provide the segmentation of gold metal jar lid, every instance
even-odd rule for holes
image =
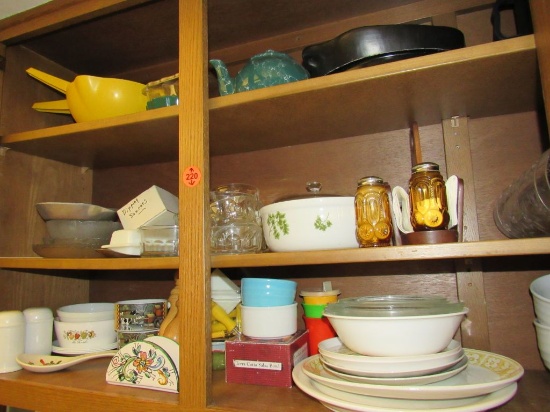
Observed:
[[[383,179],[379,177],[375,176],[369,176],[361,178],[358,182],[357,185],[359,187],[367,185],[379,185],[384,183]]]
[[[439,171],[439,165],[435,163],[431,162],[423,162],[425,163],[420,163],[412,167],[412,173],[422,172],[433,171]]]

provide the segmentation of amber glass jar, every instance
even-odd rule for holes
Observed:
[[[439,171],[439,166],[435,163],[427,162],[418,164],[412,168],[412,175],[409,181],[409,193],[411,212],[411,223],[415,231],[420,231],[446,229],[448,224],[449,220],[445,183],[442,176]]]
[[[360,247],[370,247],[389,246],[391,242],[392,226],[389,197],[388,192],[388,186],[381,178],[372,176],[362,178],[358,181],[355,199],[356,225],[356,236],[359,243]]]

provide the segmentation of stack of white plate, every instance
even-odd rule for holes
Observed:
[[[413,411],[433,411],[466,412],[483,411],[504,404],[514,396],[517,390],[517,381],[524,373],[523,366],[511,359],[497,354],[462,347],[458,341],[453,340],[447,348],[439,353],[426,355],[391,357],[376,357],[357,354],[349,349],[336,337],[319,343],[319,354],[305,359],[293,369],[293,380],[299,388],[319,401],[328,408],[335,411],[375,412],[404,410]]]

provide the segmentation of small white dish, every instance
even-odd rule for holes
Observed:
[[[117,352],[113,350],[111,351],[104,351],[90,354],[86,354],[74,357],[56,356],[29,354],[24,353],[17,356],[16,361],[23,369],[38,373],[48,373],[62,370],[80,363],[93,359],[105,357],[111,357]]]
[[[128,256],[141,256],[141,244],[109,244],[107,245],[102,245],[100,250],[97,251],[101,252],[106,249],[117,254]]]
[[[318,347],[319,353],[325,362],[332,368],[344,373],[359,376],[386,378],[397,377],[407,377],[425,375],[437,372],[448,368],[456,364],[463,355],[463,351],[460,342],[453,340],[445,350],[438,353],[427,355],[388,357],[378,357],[362,355],[352,351],[344,345],[338,337],[321,341]]]
[[[397,386],[373,384],[350,382],[327,372],[324,368],[318,355],[310,357],[300,364],[300,367],[309,378],[323,385],[341,392],[347,392],[362,395],[401,399],[444,400],[480,396],[499,390],[517,381],[523,376],[524,370],[520,364],[509,358],[493,353],[469,349],[464,349],[468,360],[468,366],[460,373],[446,380],[419,386],[415,385],[407,385]]]
[[[427,375],[407,377],[392,377],[388,378],[366,377],[350,375],[331,368],[323,362],[323,365],[328,373],[334,374],[340,378],[351,382],[384,385],[424,385],[441,381],[456,375],[465,369],[468,364],[468,360],[465,355],[459,359],[458,363],[442,371]],[[319,360],[323,361],[322,358]]]
[[[116,349],[118,346],[118,342],[114,342],[110,344],[106,345],[96,346],[89,346],[85,348],[67,348],[59,346],[59,342],[57,341],[53,341],[52,348],[52,353],[54,353],[72,356],[99,352]]]

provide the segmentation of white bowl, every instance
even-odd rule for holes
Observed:
[[[539,320],[535,320],[534,323],[536,331],[537,337],[537,343],[540,354],[544,364],[550,370],[550,326],[545,325],[541,324]]]
[[[532,295],[535,313],[537,318],[539,322],[545,325],[550,325],[550,274],[539,277],[531,283],[530,287],[530,291]]]
[[[464,307],[462,311],[448,314],[426,315],[422,316],[370,317],[336,315],[328,313],[325,309],[324,314],[329,320],[341,340],[349,349],[362,355],[375,356],[409,356],[435,354],[445,349],[450,343],[468,309]]]
[[[241,311],[242,333],[250,338],[267,339],[273,339],[282,338],[296,333],[297,329],[297,302],[290,305],[271,307],[255,307],[241,306]]]
[[[54,327],[56,336],[60,347],[67,348],[74,348],[83,349],[109,345],[110,344],[116,342],[117,336],[113,319],[87,322],[64,322],[54,318]]]
[[[260,208],[264,237],[270,250],[276,252],[354,248],[359,248],[355,233],[356,225],[354,203],[354,197],[338,197],[315,197],[277,202]]]
[[[56,311],[60,321],[65,322],[86,322],[108,320],[114,320],[114,310],[115,306],[114,303],[82,303],[80,304],[76,304],[64,306],[57,309]]]

